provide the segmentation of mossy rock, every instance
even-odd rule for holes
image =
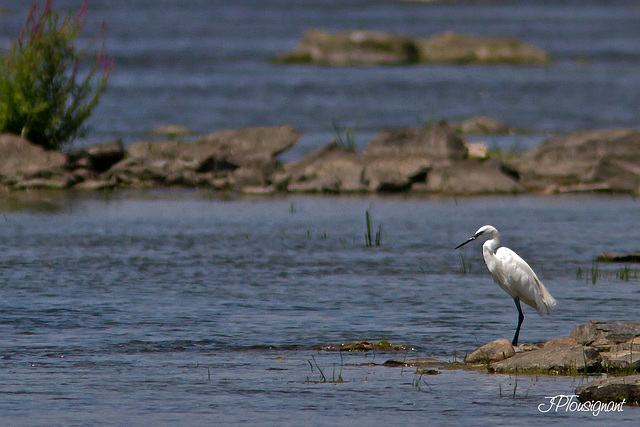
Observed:
[[[382,340],[377,343],[366,341],[347,343],[336,345],[332,344],[319,347],[318,350],[331,351],[357,351],[361,352],[372,351],[405,351],[411,348],[409,346],[402,344],[396,344],[392,343],[387,340]]]

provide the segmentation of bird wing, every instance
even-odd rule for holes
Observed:
[[[548,291],[528,264],[522,258],[509,248],[501,247],[496,252],[496,257],[500,266],[495,270],[501,270],[497,278],[494,272],[494,280],[508,293],[513,297],[518,297],[521,301],[537,310],[540,315],[549,314],[551,308],[556,305],[556,300]]]

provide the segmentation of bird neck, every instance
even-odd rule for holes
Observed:
[[[494,255],[500,243],[499,238],[496,234],[492,238],[484,242],[483,247],[483,251],[486,251]]]
[[[483,256],[486,265],[488,269],[495,277],[495,273],[498,266],[498,262],[496,252],[500,240],[495,237],[491,239],[484,242],[483,247]]]

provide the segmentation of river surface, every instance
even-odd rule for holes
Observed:
[[[596,281],[591,277],[592,259],[603,251],[624,252],[638,250],[640,205],[633,198],[598,196],[450,198],[301,197],[220,199],[208,192],[118,192],[107,195],[55,195],[3,202],[0,234],[0,425],[134,424],[138,425],[239,423],[316,424],[473,424],[520,425],[634,420],[640,415],[633,407],[616,414],[538,413],[547,396],[570,393],[586,379],[495,375],[479,372],[447,371],[420,379],[414,369],[377,366],[385,361],[430,358],[445,361],[458,360],[488,341],[513,336],[517,313],[511,299],[493,283],[482,262],[480,244],[469,244],[459,253],[452,248],[488,222],[501,230],[504,243],[529,261],[559,303],[551,315],[543,318],[527,306],[520,342],[539,342],[569,335],[574,327],[590,320],[637,320],[640,286],[634,265],[628,282],[615,273],[624,267],[600,264]],[[409,352],[340,353],[316,350],[321,345],[383,340],[410,346]],[[380,246],[365,246],[365,211],[370,211],[373,232],[381,231]]]
[[[492,281],[483,264],[479,243],[455,252],[451,249],[486,223],[502,231],[503,241],[529,261],[559,303],[551,316],[542,318],[526,306],[521,342],[537,342],[566,335],[587,320],[636,320],[640,291],[634,264],[629,281],[620,279],[620,266],[593,265],[592,259],[601,252],[638,252],[640,207],[629,197],[588,196],[455,198],[339,197],[226,198],[203,191],[5,196],[0,204],[0,415],[1,425],[200,425],[233,424],[460,425],[637,424],[640,413],[632,408],[616,414],[539,413],[547,395],[570,394],[585,378],[519,377],[453,370],[420,378],[413,369],[376,366],[389,359],[435,358],[443,361],[458,360],[489,340],[512,337],[517,315],[512,301]],[[90,120],[90,133],[75,146],[121,139],[127,144],[152,137],[144,131],[164,123],[184,124],[198,134],[244,127],[289,124],[304,136],[282,159],[294,160],[337,137],[333,125],[352,126],[359,150],[380,130],[485,115],[533,133],[478,138],[491,146],[521,151],[554,135],[586,129],[637,127],[640,113],[640,5],[635,1],[465,1],[424,4],[376,0],[184,0],[90,0],[82,43],[90,42],[104,19],[106,49],[116,63],[108,89]],[[372,29],[421,38],[446,31],[485,36],[517,37],[547,50],[555,62],[541,67],[431,65],[341,68],[273,65],[270,59],[294,48],[305,30],[312,27],[333,31]],[[29,1],[0,0],[0,45],[16,38],[29,9]],[[315,347],[364,340],[406,344],[413,350],[397,353],[344,353],[317,351]],[[371,212],[373,234],[381,228],[381,246],[365,247],[365,211]],[[56,9],[78,11],[81,0],[53,0]]]

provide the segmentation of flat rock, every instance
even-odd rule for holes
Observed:
[[[434,35],[428,38],[413,38],[374,31],[361,31],[330,33],[315,29],[305,31],[301,40],[293,51],[275,58],[275,62],[341,66],[363,65],[367,66],[376,65],[427,63],[482,64],[546,64],[550,62],[548,55],[544,50],[518,40],[505,38],[487,38],[456,34],[451,32]]]
[[[370,191],[379,192],[397,192],[406,191],[410,189],[414,183],[424,183],[431,167],[432,160],[422,156],[365,156],[365,165],[362,177],[364,183]]]
[[[202,135],[191,147],[197,152],[203,147],[228,156],[242,165],[255,161],[271,160],[295,145],[301,134],[286,124],[285,126],[265,127],[248,128],[233,130],[226,130]]]
[[[583,345],[588,345],[602,350],[606,350],[617,344],[628,342],[636,337],[640,336],[640,322],[622,321],[612,321],[602,322],[590,320],[587,324],[576,326],[570,335]]]
[[[492,363],[492,367],[498,372],[525,372],[535,373],[542,372],[546,373],[589,372],[596,371],[601,365],[601,357],[598,351],[592,348],[578,345],[573,345],[557,343],[542,348],[538,350],[530,351],[518,354],[508,359]]]
[[[131,164],[144,161],[151,162],[161,160],[173,160],[179,158],[186,143],[177,141],[161,141],[157,142],[149,141],[142,141],[138,142],[135,142],[125,147],[126,155],[125,162]],[[193,160],[195,168],[198,165],[197,161]]]
[[[543,347],[545,347],[556,344],[578,345],[579,344],[577,340],[575,338],[571,337],[565,337],[563,338],[557,338],[551,339],[547,341],[543,344]]]
[[[109,169],[107,178],[113,176],[121,183],[128,185],[136,182],[165,185],[186,185],[190,186],[203,185],[208,187],[219,188],[218,181],[222,179],[230,186],[269,186],[273,174],[283,167],[276,157],[296,143],[301,135],[288,126],[227,130],[203,135],[194,142],[171,141],[151,142],[137,142],[126,147],[126,157],[121,161]]]
[[[155,127],[145,132],[149,134],[165,135],[171,139],[176,138],[174,137],[185,135],[189,135],[193,133],[189,128],[183,125],[175,124],[163,124]]]
[[[81,182],[73,186],[75,189],[88,190],[103,190],[112,189],[116,187],[118,183],[116,179],[113,176],[110,180],[92,179],[88,179]]]
[[[70,174],[62,173],[57,173],[50,176],[45,177],[20,180],[11,185],[11,188],[15,190],[38,189],[66,189],[74,183]]]
[[[487,160],[489,153],[488,144],[480,142],[474,143],[468,143],[467,141],[466,145],[468,150],[468,157],[471,159],[482,160]]]
[[[373,31],[361,31],[334,33],[328,33],[320,30],[312,29],[304,32],[303,36],[297,47],[292,52],[276,57],[276,63],[296,63],[339,66],[357,65],[402,64],[417,63],[419,58],[415,42],[411,38]]]
[[[640,368],[640,339],[635,338],[629,341],[611,346],[610,351],[601,353],[603,360],[603,364],[606,368],[617,369],[632,371],[638,371]]]
[[[368,143],[363,153],[367,156],[419,156],[430,159],[431,163],[446,162],[465,159],[468,154],[468,150],[464,142],[456,135],[455,128],[449,125],[444,120],[427,129],[421,128],[409,128],[383,131]]]
[[[575,391],[579,400],[583,402],[589,401],[612,402],[620,402],[624,399],[626,404],[640,404],[640,375],[630,375],[619,377],[610,377],[605,379],[601,379],[590,382],[579,387]]]
[[[471,159],[454,162],[450,165],[435,167],[429,171],[425,184],[420,186],[414,185],[413,190],[447,194],[466,195],[489,194],[515,194],[525,192],[524,187],[511,176],[507,174],[499,164],[492,162],[483,162]]]
[[[54,170],[59,170],[63,168],[66,162],[66,157],[63,153],[55,151],[48,151],[39,146],[35,145],[23,138],[10,134],[1,134],[0,137],[0,170],[0,178],[4,177],[11,179],[30,178]]]
[[[368,143],[363,153],[358,153],[335,142],[325,147],[313,151],[299,161],[284,165],[283,172],[275,174],[274,183],[277,188],[292,192],[390,192],[407,191],[416,183],[425,183],[432,165],[447,164],[466,157],[467,149],[464,143],[456,136],[453,128],[442,121],[430,129],[413,128],[383,131]]]
[[[106,175],[107,179],[115,178],[119,184],[123,184],[128,185],[134,183],[147,183],[146,186],[154,186],[158,183],[164,183],[167,177],[183,169],[177,164],[168,160],[154,160],[151,158],[138,162],[134,159],[129,158],[120,162],[110,169]]]
[[[328,192],[332,193],[351,192],[362,192],[369,191],[363,180],[364,163],[362,157],[355,152],[340,146],[336,142],[325,147],[314,151],[298,162],[291,163],[284,166],[284,171],[274,176],[274,185],[281,190],[286,190],[292,192]]]
[[[496,361],[506,359],[515,355],[516,354],[511,342],[505,339],[498,339],[482,346],[477,350],[466,356],[465,361],[467,363],[474,363],[490,361]]]
[[[276,191],[274,187],[272,186],[267,187],[259,186],[244,186],[240,189],[243,194],[258,195],[271,195],[275,193]]]
[[[513,132],[513,129],[500,123],[496,120],[492,118],[484,116],[476,116],[464,120],[457,124],[456,128],[459,132],[472,134],[487,135],[507,134]]]
[[[530,351],[535,351],[541,349],[544,345],[540,343],[521,343],[521,344],[514,348],[516,353],[517,354],[518,354]]]
[[[638,194],[640,193],[640,162],[636,163],[618,159],[608,158],[603,158],[596,164],[591,180],[596,183],[606,184],[608,190],[615,192]]]
[[[421,62],[433,63],[482,64],[520,64],[537,65],[548,64],[550,60],[547,53],[542,49],[527,43],[514,39],[493,37],[489,38],[457,34],[452,32],[434,35],[427,39],[422,39],[417,42]]]
[[[107,143],[94,145],[73,150],[66,153],[67,160],[66,164],[66,168],[71,170],[82,169],[86,169],[95,174],[99,174],[106,171],[125,157],[126,153],[121,139]]]
[[[274,186],[280,190],[295,192],[390,192],[413,191],[443,194],[472,194],[519,193],[525,190],[514,177],[505,171],[502,165],[493,161],[480,161],[476,159],[467,159],[468,151],[466,144],[457,136],[453,127],[442,121],[428,129],[411,128],[383,131],[368,143],[362,154],[358,153],[335,142],[323,148],[315,150],[299,161],[284,165],[283,170],[274,175]]]
[[[538,146],[524,152],[520,158],[512,161],[511,165],[520,172],[522,182],[527,188],[543,190],[552,187],[561,187],[586,185],[591,189],[599,187],[611,191],[637,191],[637,185],[640,181],[638,168],[640,164],[640,132],[633,129],[613,129],[611,130],[581,131],[562,137],[548,140]]]
[[[214,159],[220,162],[227,162],[242,165],[257,161],[268,161],[274,158],[294,145],[301,135],[288,126],[264,127],[222,131],[203,135],[194,142],[169,141],[157,142],[140,142],[129,145],[126,149],[128,157],[155,160],[162,159],[171,160],[178,159],[197,169],[207,169],[206,164]]]

